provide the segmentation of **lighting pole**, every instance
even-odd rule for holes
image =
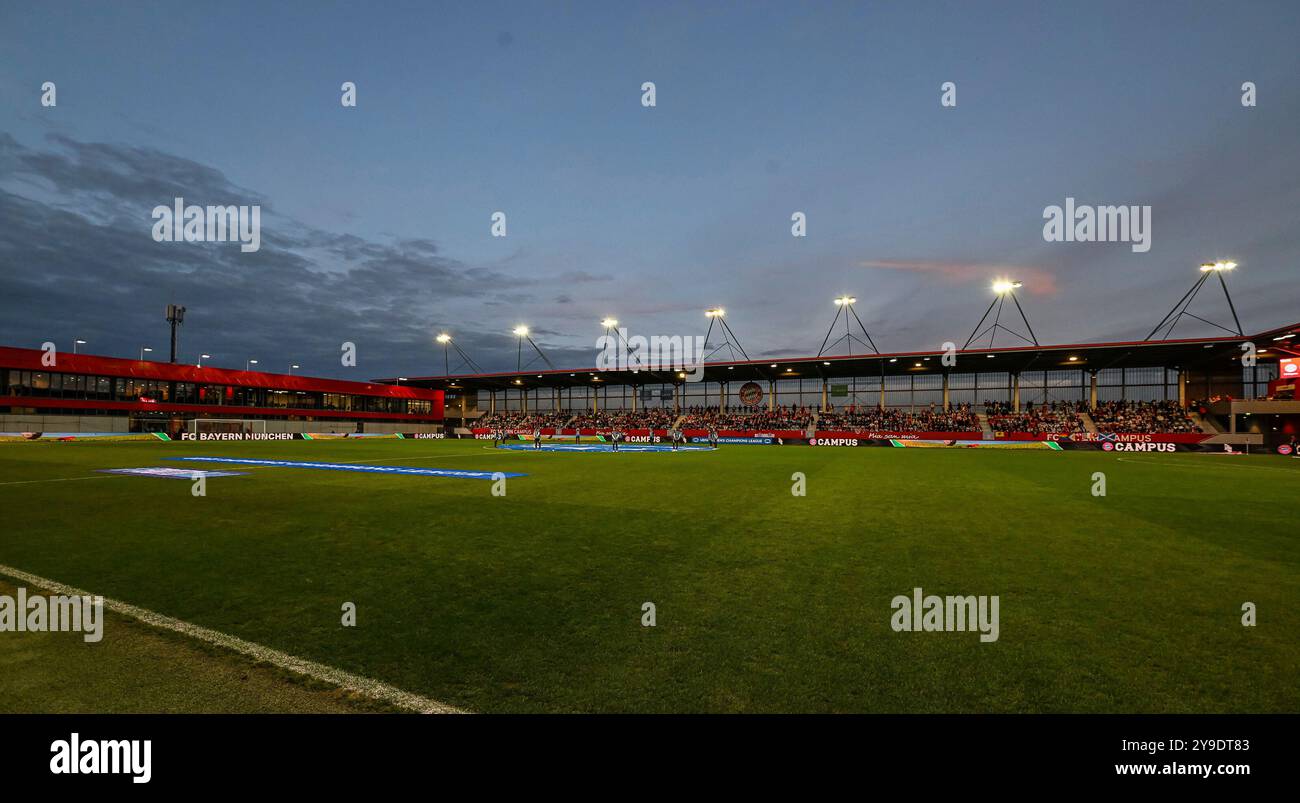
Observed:
[[[1228,260],[1218,260],[1212,263],[1205,263],[1200,266],[1201,276],[1145,339],[1149,342],[1160,330],[1164,329],[1161,339],[1167,339],[1183,316],[1189,316],[1207,324],[1239,336],[1245,336],[1224,278],[1224,274],[1237,268],[1237,262]],[[1212,275],[1218,278],[1233,318],[1236,327],[1235,331],[1219,324],[1188,312],[1188,309],[1204,284]]]
[[[292,376],[293,374],[293,370],[296,369],[300,368],[300,366],[296,364],[291,364],[289,370],[289,375]]]
[[[79,345],[84,345],[88,342],[83,339],[74,340],[73,354],[77,354],[77,350]]]
[[[716,348],[705,357],[701,359],[701,363],[718,352],[724,347],[727,347],[733,360],[735,359],[735,351],[739,351],[746,361],[749,357],[725,320],[726,310],[720,307],[715,307],[705,310],[706,317],[711,320],[705,337],[704,348],[708,349],[708,341],[715,324],[719,325],[723,334],[723,343]]]
[[[143,362],[145,353],[153,352],[153,348],[141,346],[139,359]]]
[[[627,346],[627,342],[623,337],[622,332],[618,329],[619,321],[611,316],[605,318],[600,322],[607,337],[612,333],[614,345],[620,345]],[[649,367],[640,364],[639,359],[636,367]],[[615,361],[615,367],[618,367],[618,361]],[[629,368],[634,366],[625,366]]]
[[[211,358],[211,355],[207,354],[201,354],[200,359],[196,367],[202,368],[202,361]]]
[[[517,372],[522,371],[522,346],[524,339],[528,336],[529,330],[527,326],[519,325],[514,328],[513,333],[517,338]]]
[[[817,355],[819,357],[831,350],[835,349],[841,342],[848,341],[848,352],[851,357],[854,353],[853,346],[855,342],[865,348],[869,346],[875,353],[880,354],[869,333],[855,311],[853,305],[857,302],[857,298],[847,295],[843,295],[833,300],[837,309],[822,346]],[[830,343],[828,348],[829,339],[841,314],[844,318],[846,330],[844,335],[839,337],[834,343]],[[866,341],[852,333],[850,317],[856,320]]]
[[[443,333],[437,334],[436,341],[443,346],[444,354],[444,376],[450,376],[449,363],[449,349],[452,338],[449,333]]]
[[[517,366],[517,372],[522,372],[523,367],[522,362],[522,344],[527,341],[540,358],[545,362],[550,369],[554,370],[555,367],[529,335],[529,328],[525,325],[520,324],[514,328],[513,332],[518,339]],[[536,359],[530,360],[530,366]]]
[[[1035,346],[1039,344],[1014,291],[1023,286],[1023,282],[1007,279],[997,279],[992,286],[995,297],[982,317],[963,347],[964,351],[974,341],[986,333],[990,334],[989,348],[993,347],[994,338],[999,329]],[[1007,297],[1011,298],[1028,333],[1028,337],[1000,323],[1003,306]],[[980,329],[996,305],[997,309],[992,325],[982,330]]]
[[[246,361],[246,371],[251,370],[251,365],[258,365],[258,359],[250,359]]]

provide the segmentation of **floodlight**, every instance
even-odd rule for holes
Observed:
[[[711,308],[705,311],[706,317],[715,317],[720,318],[725,316],[725,309],[721,308]]]
[[[845,295],[835,299],[834,302],[837,306],[850,305],[856,303],[857,299],[853,297]]]
[[[451,336],[446,333],[440,333],[436,338],[437,343],[445,344],[451,341]]]
[[[999,279],[993,283],[992,288],[995,293],[999,295],[1005,294],[1015,289],[1022,287],[1022,282],[1003,279]]]
[[[529,333],[529,328],[523,325],[519,325],[513,329],[513,334],[519,337],[526,337]]]
[[[618,326],[618,320],[611,317],[607,317],[601,321],[602,327],[609,329],[614,328]]]

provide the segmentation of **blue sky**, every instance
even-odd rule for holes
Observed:
[[[448,328],[485,367],[513,365],[512,325],[526,321],[559,363],[592,365],[599,318],[614,314],[640,334],[703,334],[703,307],[720,303],[751,354],[815,353],[841,292],[851,292],[882,350],[922,349],[965,339],[987,302],[989,281],[999,273],[1023,278],[1025,308],[1044,342],[1141,337],[1179,297],[1204,259],[1231,255],[1243,265],[1231,282],[1247,330],[1300,321],[1295,279],[1300,167],[1294,136],[1300,122],[1300,3],[404,4],[395,3],[25,4],[0,1],[0,201],[0,342],[23,346],[84,336],[98,353],[132,354],[141,340],[163,342],[160,306],[174,299],[191,308],[182,346],[221,355],[220,364],[297,362],[318,375],[339,375],[338,342],[357,341],[365,375],[437,373],[442,362],[431,335]],[[241,258],[236,248],[152,243],[148,210],[174,188],[195,203],[262,203],[265,249]],[[1044,243],[1042,209],[1070,196],[1082,203],[1152,205],[1152,250],[1137,255],[1126,244]],[[341,82],[358,84],[358,108],[339,106]],[[509,237],[490,237],[490,214],[507,213]],[[40,107],[41,82],[58,84],[58,107]],[[808,237],[789,236],[793,211],[808,215]],[[942,82],[957,84],[957,108],[939,106]],[[641,82],[656,82],[657,107],[641,107]],[[1258,85],[1258,106],[1240,105],[1242,82]],[[1203,314],[1226,318],[1211,295]]]

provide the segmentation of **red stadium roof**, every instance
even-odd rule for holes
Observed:
[[[440,392],[418,387],[374,382],[359,382],[208,367],[58,352],[56,365],[47,365],[43,362],[46,352],[35,349],[0,347],[0,369],[14,369],[193,383],[265,388],[295,391],[332,393],[436,401]]]

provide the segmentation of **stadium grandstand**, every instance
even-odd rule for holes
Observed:
[[[715,429],[727,440],[793,443],[888,442],[900,439],[957,441],[1049,441],[1067,446],[1103,448],[1125,441],[1166,443],[1179,449],[1272,448],[1290,441],[1300,430],[1300,403],[1294,399],[1295,376],[1300,372],[1300,323],[1252,335],[1114,342],[999,347],[749,360],[711,361],[682,370],[658,370],[652,367],[524,370],[410,377],[405,384],[446,393],[449,433],[468,438],[504,428],[521,432],[541,426],[548,436],[599,435],[615,431],[659,437],[674,427],[699,440]],[[1253,360],[1243,360],[1244,348],[1252,349]]]

